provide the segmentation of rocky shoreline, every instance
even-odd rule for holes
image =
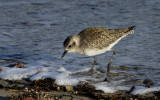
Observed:
[[[32,82],[28,80],[20,80],[14,81],[4,80],[0,80],[0,100],[9,100],[7,99],[14,100],[36,100],[34,99],[41,100],[95,100],[99,99],[104,100],[127,100],[160,100],[160,91],[151,93],[148,93],[144,95],[132,95],[128,92],[130,92],[133,90],[127,91],[118,91],[115,93],[104,93],[103,91],[95,90],[95,87],[89,83],[80,82],[79,85],[75,86],[60,86],[55,83],[55,80],[48,78],[47,78],[43,80],[36,80]]]

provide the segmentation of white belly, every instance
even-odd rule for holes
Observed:
[[[99,49],[87,49],[84,51],[84,55],[91,56],[93,56],[101,54],[106,52],[107,51],[112,50],[108,48],[106,48],[101,50]]]
[[[115,44],[120,40],[124,37],[122,37],[120,38],[116,41],[109,45],[109,46],[102,49],[87,49],[84,51],[84,55],[91,56],[93,56],[101,54],[107,52],[105,51],[110,51]]]

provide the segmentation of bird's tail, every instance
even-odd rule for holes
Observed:
[[[133,27],[129,27],[127,31],[125,32],[126,36],[130,34],[133,34],[134,32],[134,30],[135,26],[131,26]]]

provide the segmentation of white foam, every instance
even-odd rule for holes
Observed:
[[[101,90],[105,92],[106,93],[112,93],[116,92],[116,89],[115,88],[108,85],[107,82],[104,82],[95,84],[94,85],[96,89],[97,90]]]
[[[96,88],[96,90],[101,90],[106,93],[113,93],[120,90],[128,90],[126,91],[130,90],[130,87],[124,86],[116,86],[111,83],[106,82],[102,82],[100,83],[94,84],[94,85]]]
[[[79,80],[75,78],[76,79],[64,77],[59,77],[56,79],[56,83],[59,85],[65,85],[76,86],[79,82]]]
[[[96,87],[96,90],[101,90],[105,92],[106,93],[112,93],[116,92],[116,89],[113,87],[107,87],[106,85],[106,87],[99,85],[94,86]]]
[[[128,91],[132,88],[125,86],[117,86],[116,89],[119,90],[124,90]]]
[[[67,71],[62,67],[61,67],[56,71],[61,72]]]
[[[90,80],[96,82],[98,82],[93,84],[93,85],[96,89],[97,90],[101,90],[105,92],[106,93],[113,93],[120,90],[126,90],[128,91],[132,88],[128,86],[122,86],[119,84],[124,84],[122,83],[126,81],[123,79],[116,81],[104,82],[100,82],[104,77],[102,74],[102,77],[98,78],[96,76],[92,75],[83,74],[84,71],[85,73],[91,68],[83,67],[77,67],[80,69],[72,70],[77,66],[70,65],[62,66],[60,62],[56,62],[45,60],[47,61],[42,60],[44,61],[39,61],[32,65],[25,65],[26,68],[14,68],[6,67],[2,66],[3,71],[0,71],[0,77],[1,79],[16,80],[20,80],[24,78],[28,78],[33,81],[34,80],[40,79],[49,78],[55,79],[55,82],[59,85],[69,85],[73,86],[77,85],[80,81],[84,81],[86,82]],[[136,86],[136,88],[130,93],[133,95],[140,95],[156,91],[160,91],[160,87],[156,87],[148,88],[141,86]],[[80,73],[81,72],[83,73],[80,75],[70,75],[76,73]],[[96,68],[100,67],[97,64]],[[100,73],[96,73],[99,75],[100,75]],[[66,69],[67,68],[69,69]]]
[[[47,78],[51,78],[55,79],[55,76],[53,72],[41,72],[39,73],[38,73],[34,75],[31,77],[30,76],[30,80],[34,81],[35,80]]]
[[[158,87],[147,88],[145,87],[136,87],[134,91],[131,92],[132,95],[141,95],[152,92],[156,91],[160,91],[160,86]]]
[[[39,69],[33,67],[29,68],[11,68],[3,67],[3,71],[0,72],[0,78],[4,79],[13,80],[20,80],[24,78],[27,78],[36,73]]]

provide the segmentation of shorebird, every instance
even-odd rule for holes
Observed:
[[[80,54],[82,54],[88,56],[94,56],[94,61],[90,70],[93,71],[95,65],[97,61],[96,56],[97,55],[104,53],[107,51],[112,51],[113,53],[113,54],[107,66],[107,71],[108,75],[110,73],[110,69],[111,65],[113,59],[116,54],[116,50],[112,49],[112,47],[116,44],[123,38],[130,34],[134,33],[134,27],[136,26],[131,26],[133,27],[118,29],[108,29],[101,27],[90,27],[83,30],[78,34],[76,35],[69,36],[69,37],[65,39],[64,43],[63,43],[65,50],[61,57],[62,59],[67,53],[68,52],[74,52]]]

